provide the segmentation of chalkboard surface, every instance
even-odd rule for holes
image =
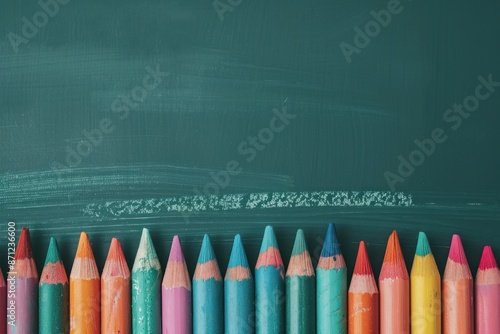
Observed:
[[[0,176],[0,251],[0,267],[7,269],[7,222],[30,228],[38,268],[41,269],[50,236],[57,236],[68,271],[71,267],[80,231],[88,231],[101,269],[112,237],[121,239],[130,265],[133,261],[143,226],[150,229],[163,266],[166,262],[173,234],[180,234],[191,274],[204,233],[210,233],[222,272],[226,266],[234,233],[241,233],[251,264],[255,262],[265,225],[274,225],[284,260],[287,264],[297,227],[305,230],[311,255],[317,260],[328,221],[334,221],[351,271],[360,239],[366,241],[374,269],[378,274],[388,236],[394,228],[399,232],[408,267],[412,261],[418,230],[426,231],[442,272],[453,232],[461,234],[473,271],[477,266],[482,246],[489,243],[500,256],[500,45],[499,2],[408,0],[347,1],[159,0],[132,1],[60,0],[23,1],[5,0],[0,15]]]

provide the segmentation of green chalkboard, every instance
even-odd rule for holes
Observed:
[[[5,274],[7,267],[7,223],[11,221],[30,228],[38,269],[42,266],[50,235],[57,237],[68,272],[71,266],[80,231],[88,231],[101,270],[112,236],[121,238],[129,264],[133,262],[142,227],[150,228],[161,262],[165,266],[173,234],[181,236],[191,274],[204,233],[210,233],[223,273],[235,233],[241,233],[252,266],[255,262],[265,225],[274,225],[284,260],[287,264],[296,228],[303,228],[316,263],[328,221],[335,222],[349,268],[353,268],[358,242],[365,239],[377,275],[390,231],[398,229],[408,266],[412,261],[418,230],[426,231],[442,272],[453,232],[461,234],[472,268],[475,272],[483,244],[490,244],[500,256],[500,44],[499,1],[364,0],[360,1],[149,0],[139,1],[55,0],[27,1],[5,0],[0,13],[0,162],[0,255],[0,265]]]

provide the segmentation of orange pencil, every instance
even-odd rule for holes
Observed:
[[[100,282],[99,275],[95,260],[87,234],[82,232],[80,238],[75,258],[70,276],[70,334],[95,334],[100,333]]]
[[[379,278],[380,298],[380,332],[386,334],[408,334],[410,330],[410,285],[408,272],[401,249],[398,237],[397,232],[393,231],[388,241],[384,260]]]
[[[348,334],[379,334],[379,296],[377,287],[366,249],[364,241],[361,241],[360,243],[353,275],[349,289],[348,296]]]
[[[443,334],[474,334],[474,314],[473,293],[474,289],[472,276],[460,237],[454,234],[453,236],[448,258],[443,277],[442,289],[443,297]]]
[[[109,250],[107,259],[105,263],[101,278],[101,333],[106,334],[106,333],[115,334],[113,333],[127,334],[131,334],[131,319],[130,315],[131,311],[130,271],[126,262],[119,239],[113,238]]]

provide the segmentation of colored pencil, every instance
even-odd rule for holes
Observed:
[[[254,292],[254,280],[252,276],[240,235],[235,236],[228,266],[225,277],[224,286],[225,334],[251,334],[255,332],[255,322],[254,315],[255,311]]]
[[[162,334],[190,334],[192,331],[192,298],[191,281],[183,253],[180,241],[178,236],[174,236],[164,277],[162,287]]]
[[[500,333],[500,272],[491,247],[487,246],[483,248],[483,252],[477,273],[475,289],[476,295],[476,334],[485,334]]]
[[[69,333],[69,284],[68,279],[64,265],[61,259],[56,239],[51,236],[43,270],[41,274],[39,286],[39,334],[64,334]]]
[[[7,327],[7,288],[5,280],[1,268],[0,271],[0,334],[6,334]]]
[[[100,333],[100,322],[100,281],[99,274],[89,239],[86,233],[82,231],[80,238],[75,258],[70,275],[70,333],[75,334]]]
[[[15,263],[9,272],[7,280],[10,289],[11,284],[16,291],[9,291],[7,303],[8,307],[14,306],[14,312],[9,311],[7,318],[7,333],[11,334],[38,333],[38,275],[36,266],[33,255],[29,232],[27,228],[22,228],[14,258]]]
[[[108,333],[113,334],[117,333],[124,334],[131,334],[131,317],[130,312],[131,304],[131,293],[130,272],[122,250],[121,244],[118,239],[113,237],[109,250],[102,274],[101,279],[101,333]]]
[[[418,239],[416,251],[410,277],[411,293],[411,334],[437,334],[441,333],[441,283],[440,274],[433,256],[431,250],[427,237],[424,232],[420,232]]]
[[[389,238],[383,263],[379,278],[380,300],[380,332],[386,334],[408,334],[410,330],[410,287],[409,276],[402,252],[397,232],[394,230]]]
[[[374,276],[367,252],[365,243],[361,240],[359,248],[352,279],[348,292],[348,334],[375,334],[379,333],[379,294]]]
[[[256,333],[261,334],[274,334],[278,333],[285,334],[285,303],[284,280],[284,267],[276,238],[273,230],[271,226],[267,226],[265,230],[263,239],[255,271],[256,310]]]
[[[224,333],[223,284],[221,275],[217,261],[210,240],[209,236],[205,233],[193,279],[193,334],[217,334]]]
[[[299,229],[297,232],[290,260],[286,274],[286,321],[287,333],[291,334],[295,333],[299,334],[316,332],[315,277],[314,270],[307,247],[303,230]]]
[[[131,274],[132,278],[132,332],[135,334],[156,334],[161,333],[161,266],[148,229],[144,228],[143,231]]]
[[[443,334],[474,334],[473,279],[460,237],[457,235],[453,235],[448,258],[443,277],[442,287],[443,299]]]
[[[329,224],[316,270],[317,289],[316,290],[317,334],[347,334],[347,271],[345,261],[337,237],[334,225]]]

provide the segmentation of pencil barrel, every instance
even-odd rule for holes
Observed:
[[[39,334],[65,334],[69,333],[69,288],[68,284],[40,284],[39,291]]]
[[[316,292],[317,334],[347,334],[347,271],[345,268],[326,270],[317,268],[316,272],[317,282]]]

